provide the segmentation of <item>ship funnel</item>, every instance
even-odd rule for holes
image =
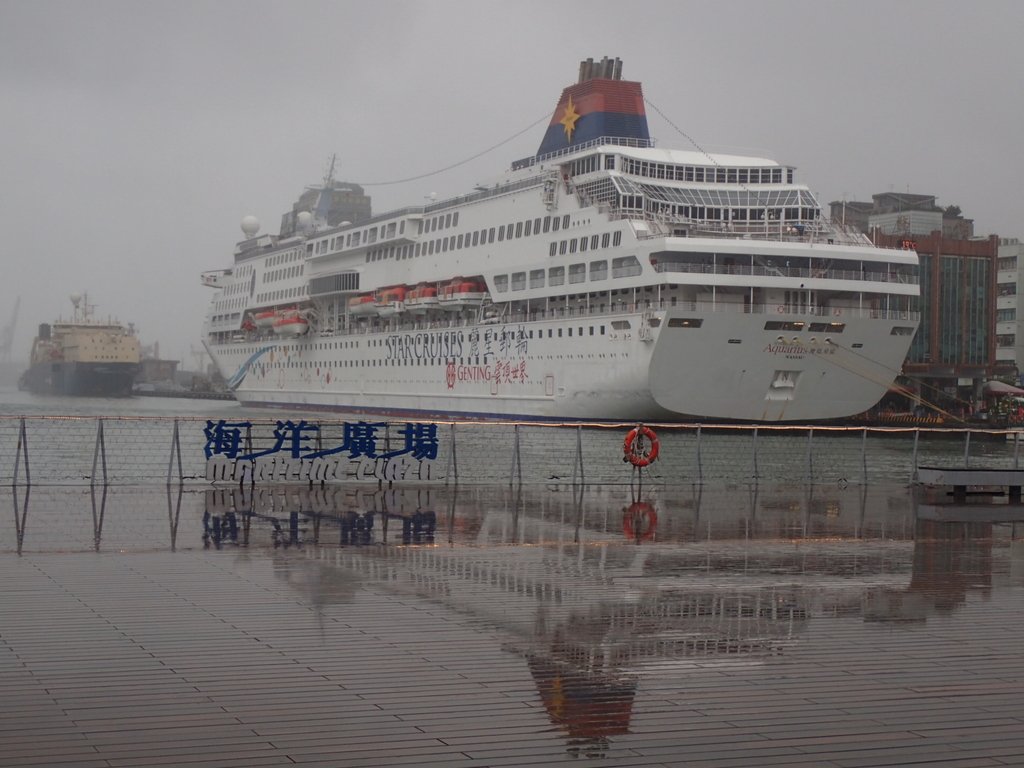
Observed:
[[[609,59],[608,57],[604,57],[601,61],[595,64],[593,59],[589,58],[581,62],[580,66],[578,82],[581,83],[591,79],[597,78],[615,80],[621,80],[622,63],[620,58]]]
[[[622,63],[620,59],[604,57],[599,63],[590,58],[581,62],[578,82],[564,89],[552,117],[538,152],[538,156],[564,150],[598,139],[608,137],[612,142],[638,146],[649,146],[650,142],[641,83],[622,80]]]

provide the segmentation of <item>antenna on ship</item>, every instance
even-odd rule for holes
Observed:
[[[70,294],[69,298],[74,308],[72,320],[76,322],[81,320],[81,312],[80,307],[83,297],[80,293]]]
[[[332,154],[330,158],[329,165],[324,177],[323,178],[323,185],[325,188],[329,188],[333,186],[336,161],[336,154]]]

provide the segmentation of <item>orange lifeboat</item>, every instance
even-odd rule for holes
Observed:
[[[406,296],[406,287],[402,285],[382,289],[379,293],[374,304],[379,315],[383,317],[391,316],[400,313],[404,311],[404,303]]]
[[[257,328],[271,328],[274,322],[277,317],[277,313],[273,310],[266,310],[264,311],[256,312],[253,316],[253,322]]]
[[[481,281],[462,278],[458,278],[444,285],[439,302],[440,306],[446,310],[453,311],[460,311],[465,308],[479,305],[487,295],[486,288]]]
[[[276,335],[288,337],[295,337],[300,336],[308,332],[309,322],[298,313],[289,313],[282,315],[273,322],[273,330]]]
[[[371,294],[361,294],[349,299],[348,304],[349,314],[361,316],[376,314],[377,310],[374,296]]]
[[[438,303],[437,287],[422,283],[411,290],[407,292],[405,299],[405,309],[414,314],[422,314],[429,310],[437,307]]]

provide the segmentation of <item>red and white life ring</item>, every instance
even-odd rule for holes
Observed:
[[[623,534],[628,539],[637,541],[648,540],[653,537],[657,524],[657,517],[655,509],[649,502],[635,502],[624,511],[623,520]]]
[[[660,451],[660,443],[655,433],[651,428],[644,425],[639,425],[631,430],[626,436],[623,444],[624,460],[636,467],[646,467],[657,459]]]

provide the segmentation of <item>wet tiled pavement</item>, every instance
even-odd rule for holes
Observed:
[[[0,544],[0,766],[538,766],[562,764],[700,766],[987,766],[1024,764],[1024,543],[1004,506],[996,522],[915,505],[906,488],[821,490],[725,486],[633,499],[628,488],[534,488],[516,493],[507,488],[439,489],[318,495],[278,489],[254,496],[142,489],[40,490],[8,496]]]

